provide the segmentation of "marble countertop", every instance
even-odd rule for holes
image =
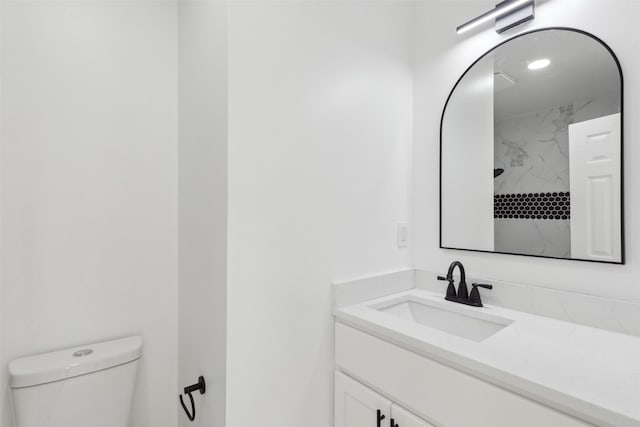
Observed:
[[[442,295],[423,290],[412,289],[372,300],[334,309],[336,320],[495,384],[596,425],[618,427],[631,426],[640,427],[640,338],[490,305],[480,308],[444,301]],[[508,326],[482,341],[478,342],[463,338],[376,310],[374,306],[407,296],[452,305],[457,312],[483,313],[513,320]]]

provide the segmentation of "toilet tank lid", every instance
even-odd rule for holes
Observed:
[[[9,372],[10,387],[17,388],[32,386],[61,380],[121,365],[135,360],[141,357],[143,341],[142,336],[132,336],[123,338],[91,344],[83,345],[52,352],[25,357],[11,361],[8,368]]]

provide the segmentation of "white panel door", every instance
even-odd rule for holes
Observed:
[[[334,427],[385,427],[389,425],[391,406],[391,402],[343,373],[335,371],[335,420]]]
[[[621,261],[621,146],[620,113],[569,125],[570,182],[571,225],[571,257],[575,258],[606,261]]]
[[[433,425],[418,417],[409,412],[396,404],[392,404],[391,414],[391,418],[390,427],[433,427]]]

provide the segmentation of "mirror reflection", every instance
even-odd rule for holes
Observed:
[[[622,79],[618,62],[608,47],[595,37],[579,31],[566,29],[549,29],[528,33],[508,41],[489,52],[472,65],[456,84],[446,104],[442,119],[441,140],[441,247],[619,263],[623,262],[622,207],[622,141],[621,137]]]

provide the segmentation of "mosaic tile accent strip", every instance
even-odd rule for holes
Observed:
[[[570,192],[553,192],[551,193],[498,194],[494,195],[494,218],[503,219],[530,219],[553,220],[570,220]]]

